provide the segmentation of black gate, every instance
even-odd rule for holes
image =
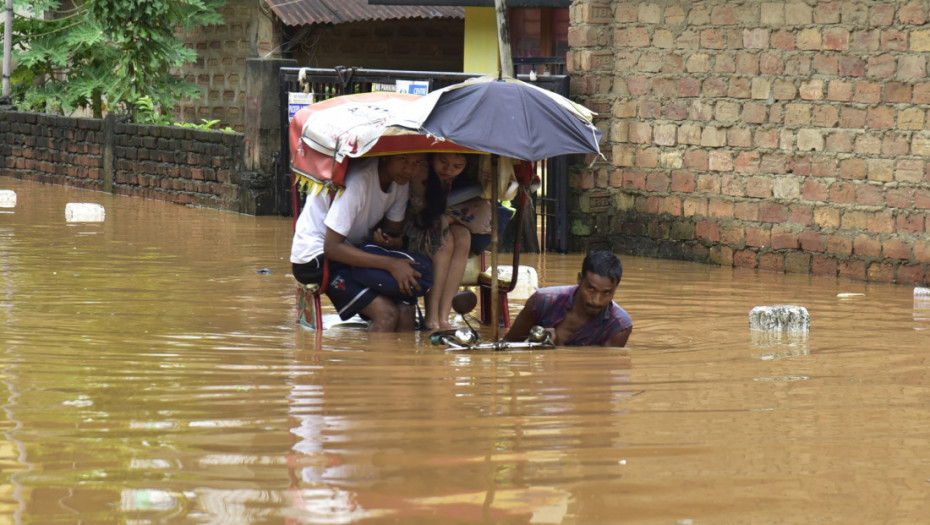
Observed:
[[[413,81],[417,89],[434,90],[481,75],[466,73],[370,69],[336,67],[331,69],[313,68],[280,68],[281,151],[278,157],[277,190],[277,207],[282,215],[291,215],[291,192],[296,190],[292,189],[289,165],[290,155],[288,137],[288,125],[293,108],[290,103],[291,95],[303,93],[315,102],[335,96],[368,92],[376,90],[392,90],[400,82]],[[537,170],[543,183],[538,193],[533,198],[536,208],[537,226],[542,245],[537,246],[531,241],[538,236],[525,236],[525,251],[552,251],[562,253],[567,252],[567,214],[568,166],[567,157],[555,157],[537,163]],[[569,77],[564,75],[539,76],[533,83],[541,88],[555,92],[567,97],[569,93]],[[530,76],[519,75],[519,80],[528,81]]]

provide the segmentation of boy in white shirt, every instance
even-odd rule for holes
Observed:
[[[385,295],[358,282],[352,275],[352,266],[385,270],[393,277],[400,292],[407,296],[421,295],[417,281],[421,275],[413,260],[376,254],[364,251],[358,247],[369,238],[380,246],[397,250],[403,247],[402,226],[408,199],[408,182],[419,172],[426,169],[426,156],[422,154],[402,154],[380,157],[351,159],[346,175],[345,190],[334,198],[326,191],[309,196],[297,221],[290,258],[295,278],[302,283],[321,283],[323,254],[329,262],[329,281],[326,287],[326,293],[344,321],[357,314],[371,321],[368,331],[383,332],[414,330],[416,303]],[[372,231],[380,222],[382,226]]]

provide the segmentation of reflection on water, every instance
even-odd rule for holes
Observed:
[[[589,348],[507,353],[448,353],[430,344],[427,334],[369,335],[358,328],[332,327],[321,334],[297,329],[288,259],[291,225],[289,218],[246,216],[1,179],[0,188],[17,191],[16,207],[0,209],[0,426],[0,523],[541,523],[920,523],[930,510],[927,358],[930,296],[902,287],[627,257],[617,298],[636,324],[627,350]],[[801,304],[811,313],[810,333],[770,334],[749,331],[749,311],[757,305]],[[581,256],[527,256],[523,261],[536,267],[542,285],[573,282],[580,267]],[[107,208],[104,223],[65,223],[67,202],[98,202]]]

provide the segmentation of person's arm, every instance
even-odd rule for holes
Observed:
[[[614,333],[609,340],[601,346],[618,347],[624,347],[632,331],[632,327],[627,328],[627,329]]]
[[[398,284],[400,291],[406,295],[414,295],[414,291],[420,289],[416,279],[422,275],[413,266],[417,263],[413,260],[377,255],[366,252],[345,241],[345,236],[328,227],[324,240],[324,251],[325,257],[333,261],[356,267],[378,268],[389,272]]]
[[[513,322],[510,328],[503,338],[506,341],[524,341],[528,335],[530,328],[536,324],[536,320],[532,310],[535,303],[536,295],[534,292],[527,301],[521,311]]]
[[[382,226],[376,229],[372,233],[372,240],[377,244],[383,247],[394,250],[399,250],[404,248],[404,244],[403,221],[391,221],[385,218],[382,222]]]

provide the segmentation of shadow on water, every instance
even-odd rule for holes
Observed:
[[[422,333],[371,335],[357,328],[332,327],[319,334],[295,326],[294,285],[289,273],[290,219],[254,217],[1,179],[0,188],[17,191],[17,207],[0,210],[0,395],[4,411],[0,444],[0,521],[23,523],[576,523],[918,523],[930,512],[927,357],[930,299],[904,287],[624,257],[624,278],[616,297],[636,323],[628,350],[586,348],[528,352],[446,353]],[[748,312],[757,305],[800,304],[811,313],[810,333],[777,336],[749,331]],[[523,261],[535,267],[542,285],[575,282],[581,255],[529,255]],[[103,223],[66,223],[63,211],[67,202],[97,202],[107,209]],[[523,301],[511,301],[514,316]]]

